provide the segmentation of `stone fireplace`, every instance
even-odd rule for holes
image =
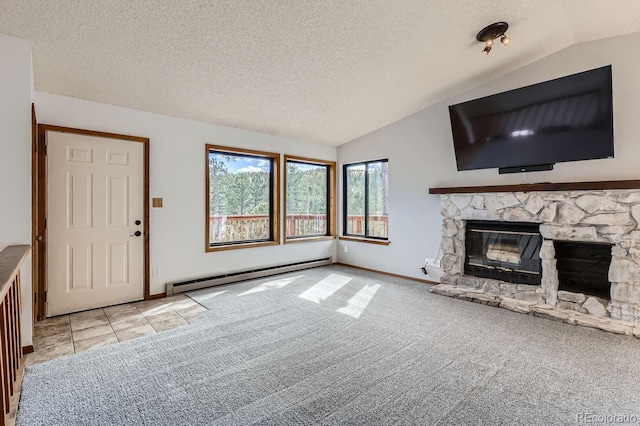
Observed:
[[[588,318],[601,320],[611,328],[624,324],[640,324],[640,189],[557,190],[447,193],[443,189],[431,193],[441,193],[441,211],[443,216],[441,249],[443,253],[441,265],[444,273],[439,286],[434,287],[434,292],[499,305],[515,306],[518,311],[533,313],[537,310],[557,319],[591,326]],[[494,225],[493,236],[486,235],[486,223]],[[640,333],[640,327],[631,326],[624,333]],[[535,277],[535,266],[539,264],[539,276]],[[487,270],[478,272],[477,264]],[[482,235],[468,238],[469,233]],[[485,257],[478,261],[478,252]]]

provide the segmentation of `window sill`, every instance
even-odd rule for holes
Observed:
[[[340,240],[359,242],[371,244],[381,245],[385,245],[386,246],[390,244],[390,241],[386,240],[382,240],[366,238],[362,237],[340,236],[339,239]]]
[[[214,246],[209,246],[206,248],[206,252],[211,252],[231,250],[253,248],[267,246],[279,245],[281,243],[278,241],[265,241],[267,242],[243,243]]]
[[[285,239],[284,243],[286,244],[293,243],[300,243],[307,242],[320,241],[333,240],[337,237],[333,236],[313,236],[311,237],[302,237],[290,239]]]

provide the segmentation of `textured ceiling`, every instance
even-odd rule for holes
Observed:
[[[640,0],[513,0],[505,2],[458,0],[164,0],[0,0],[0,33],[32,41],[36,90],[337,146],[577,42],[640,31]],[[480,54],[482,45],[474,41],[478,29],[498,20],[508,21],[513,42],[507,47],[497,45],[488,57]]]

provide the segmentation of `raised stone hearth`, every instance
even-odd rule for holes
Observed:
[[[572,323],[589,322],[588,318],[617,323],[640,324],[640,190],[615,190],[506,192],[494,192],[466,194],[441,194],[441,203],[443,219],[441,248],[443,253],[441,286],[434,287],[434,292],[451,296],[478,300],[478,295],[485,295],[486,303],[518,306],[518,311],[536,312],[521,306],[538,306],[537,310],[550,317],[549,311],[564,312],[561,317]],[[467,220],[480,220],[539,223],[543,240],[540,252],[542,267],[541,285],[512,284],[494,280],[464,275],[465,243],[465,228]],[[611,261],[607,278],[611,282],[610,299],[558,290],[559,285],[554,241],[605,243],[611,245]],[[578,321],[566,312],[574,312],[582,320]],[[474,297],[463,296],[469,290]]]

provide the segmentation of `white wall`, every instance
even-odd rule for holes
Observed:
[[[640,118],[640,56],[634,53],[640,44],[640,32],[629,35],[575,45],[527,66],[474,90],[443,102],[339,147],[338,158],[340,164],[375,158],[389,158],[389,211],[390,246],[386,246],[340,241],[338,249],[338,261],[359,266],[425,279],[419,268],[427,257],[435,257],[439,250],[441,221],[439,195],[428,195],[428,188],[441,186],[475,186],[479,185],[636,179],[640,178]],[[609,64],[613,67],[615,158],[556,164],[553,171],[511,175],[499,175],[497,169],[457,172],[448,112],[449,105],[603,66]],[[438,278],[438,270],[434,272],[430,279]],[[489,54],[479,60],[492,60]],[[343,248],[346,244],[350,252],[345,253]],[[507,49],[518,49],[514,43]]]
[[[0,216],[0,251],[9,245],[31,244],[31,89],[32,85],[31,70],[31,49],[29,43],[12,37],[0,35]],[[28,256],[21,270],[23,307],[22,317],[23,337],[23,346],[32,345],[31,274],[31,256]]]
[[[335,241],[322,241],[205,253],[205,144],[209,143],[226,146],[254,149],[335,161],[337,148],[287,139],[269,135],[209,124],[40,92],[36,92],[35,103],[39,123],[131,135],[150,138],[150,197],[164,197],[164,208],[150,208],[150,266],[160,268],[161,276],[151,278],[151,294],[165,292],[165,282],[264,266],[330,257],[335,258]]]

